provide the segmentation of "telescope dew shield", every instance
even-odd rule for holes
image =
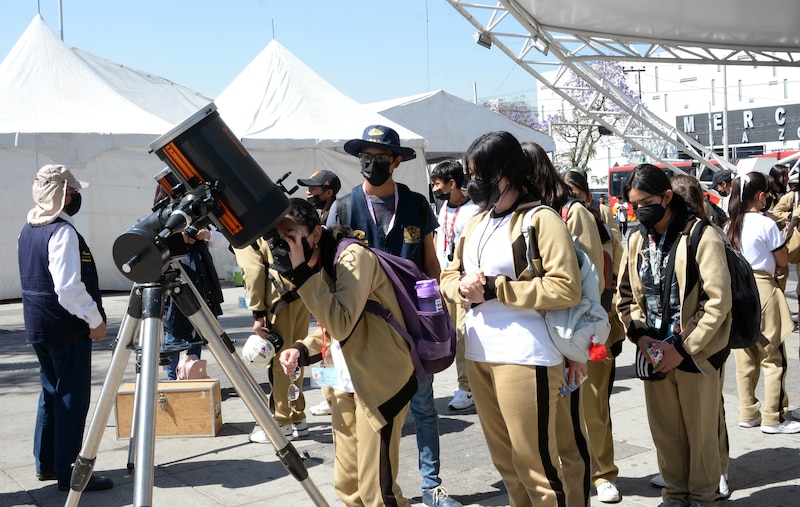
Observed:
[[[217,206],[208,213],[212,221],[234,247],[240,248],[251,244],[277,224],[289,208],[289,201],[280,188],[274,184],[221,118],[213,102],[202,109],[150,144],[151,150],[169,166],[189,190],[201,184],[219,182]]]

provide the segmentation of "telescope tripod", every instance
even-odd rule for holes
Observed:
[[[294,447],[286,438],[269,411],[266,395],[236,352],[232,342],[192,283],[179,262],[171,260],[170,268],[155,282],[134,285],[114,346],[111,363],[83,445],[74,464],[69,493],[65,506],[75,507],[92,474],[99,444],[134,344],[135,333],[140,326],[141,363],[135,387],[131,436],[135,451],[134,490],[134,507],[151,507],[154,478],[155,422],[157,402],[157,382],[160,347],[164,334],[162,322],[166,297],[171,297],[202,338],[239,395],[275,448],[276,454],[289,473],[300,482],[315,505],[324,506],[329,505],[309,476],[303,460]],[[129,456],[129,471],[134,460]]]

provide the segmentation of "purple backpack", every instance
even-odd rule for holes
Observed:
[[[408,343],[417,376],[422,382],[429,375],[443,371],[453,363],[455,357],[456,337],[454,326],[446,307],[440,312],[422,312],[418,308],[415,286],[417,281],[429,278],[411,261],[368,246],[359,240],[349,238],[342,240],[338,243],[334,261],[335,265],[344,249],[354,243],[370,249],[377,257],[381,266],[392,284],[406,324],[405,328],[378,301],[368,300],[365,306],[365,310],[381,316],[399,332]]]

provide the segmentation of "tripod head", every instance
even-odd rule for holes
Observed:
[[[158,202],[151,213],[118,237],[113,246],[114,262],[125,277],[135,282],[142,283],[157,281],[169,263],[170,258],[187,254],[181,233],[190,227],[203,227],[212,223],[236,249],[249,245],[272,229],[289,208],[289,201],[284,192],[285,187],[274,184],[220,117],[213,102],[153,142],[150,147],[168,166],[157,175],[156,179],[169,196]]]

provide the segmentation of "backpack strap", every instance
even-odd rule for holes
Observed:
[[[526,212],[521,223],[521,232],[526,244],[526,255],[528,266],[534,273],[535,277],[542,277],[544,274],[542,269],[537,268],[535,260],[541,261],[541,256],[538,247],[538,241],[536,236],[536,232],[533,228],[532,223],[533,215],[542,208],[547,209],[554,213],[558,214],[555,210],[545,205],[539,205],[532,208]]]
[[[699,267],[697,261],[697,252],[700,239],[706,226],[711,225],[707,220],[701,219],[696,223],[687,243],[687,274],[686,287],[684,291],[686,294],[693,289],[695,283],[699,282]]]
[[[410,349],[410,354],[416,375],[420,382],[425,382],[427,378],[427,374],[421,362],[415,341],[407,329],[402,326],[388,309],[387,309],[377,301],[368,299],[360,316],[359,321],[363,316],[363,312],[367,311],[381,317],[399,333],[405,340],[408,344]],[[394,292],[402,309],[403,303],[399,301],[402,296],[396,288],[402,285],[396,277],[392,270],[387,268],[384,260],[377,252],[373,251],[373,253],[377,259],[379,264],[395,289]],[[335,266],[342,252],[351,244],[357,244],[372,251],[365,243],[354,238],[343,238],[337,245],[334,260],[334,266]],[[414,325],[413,321],[409,324]]]

